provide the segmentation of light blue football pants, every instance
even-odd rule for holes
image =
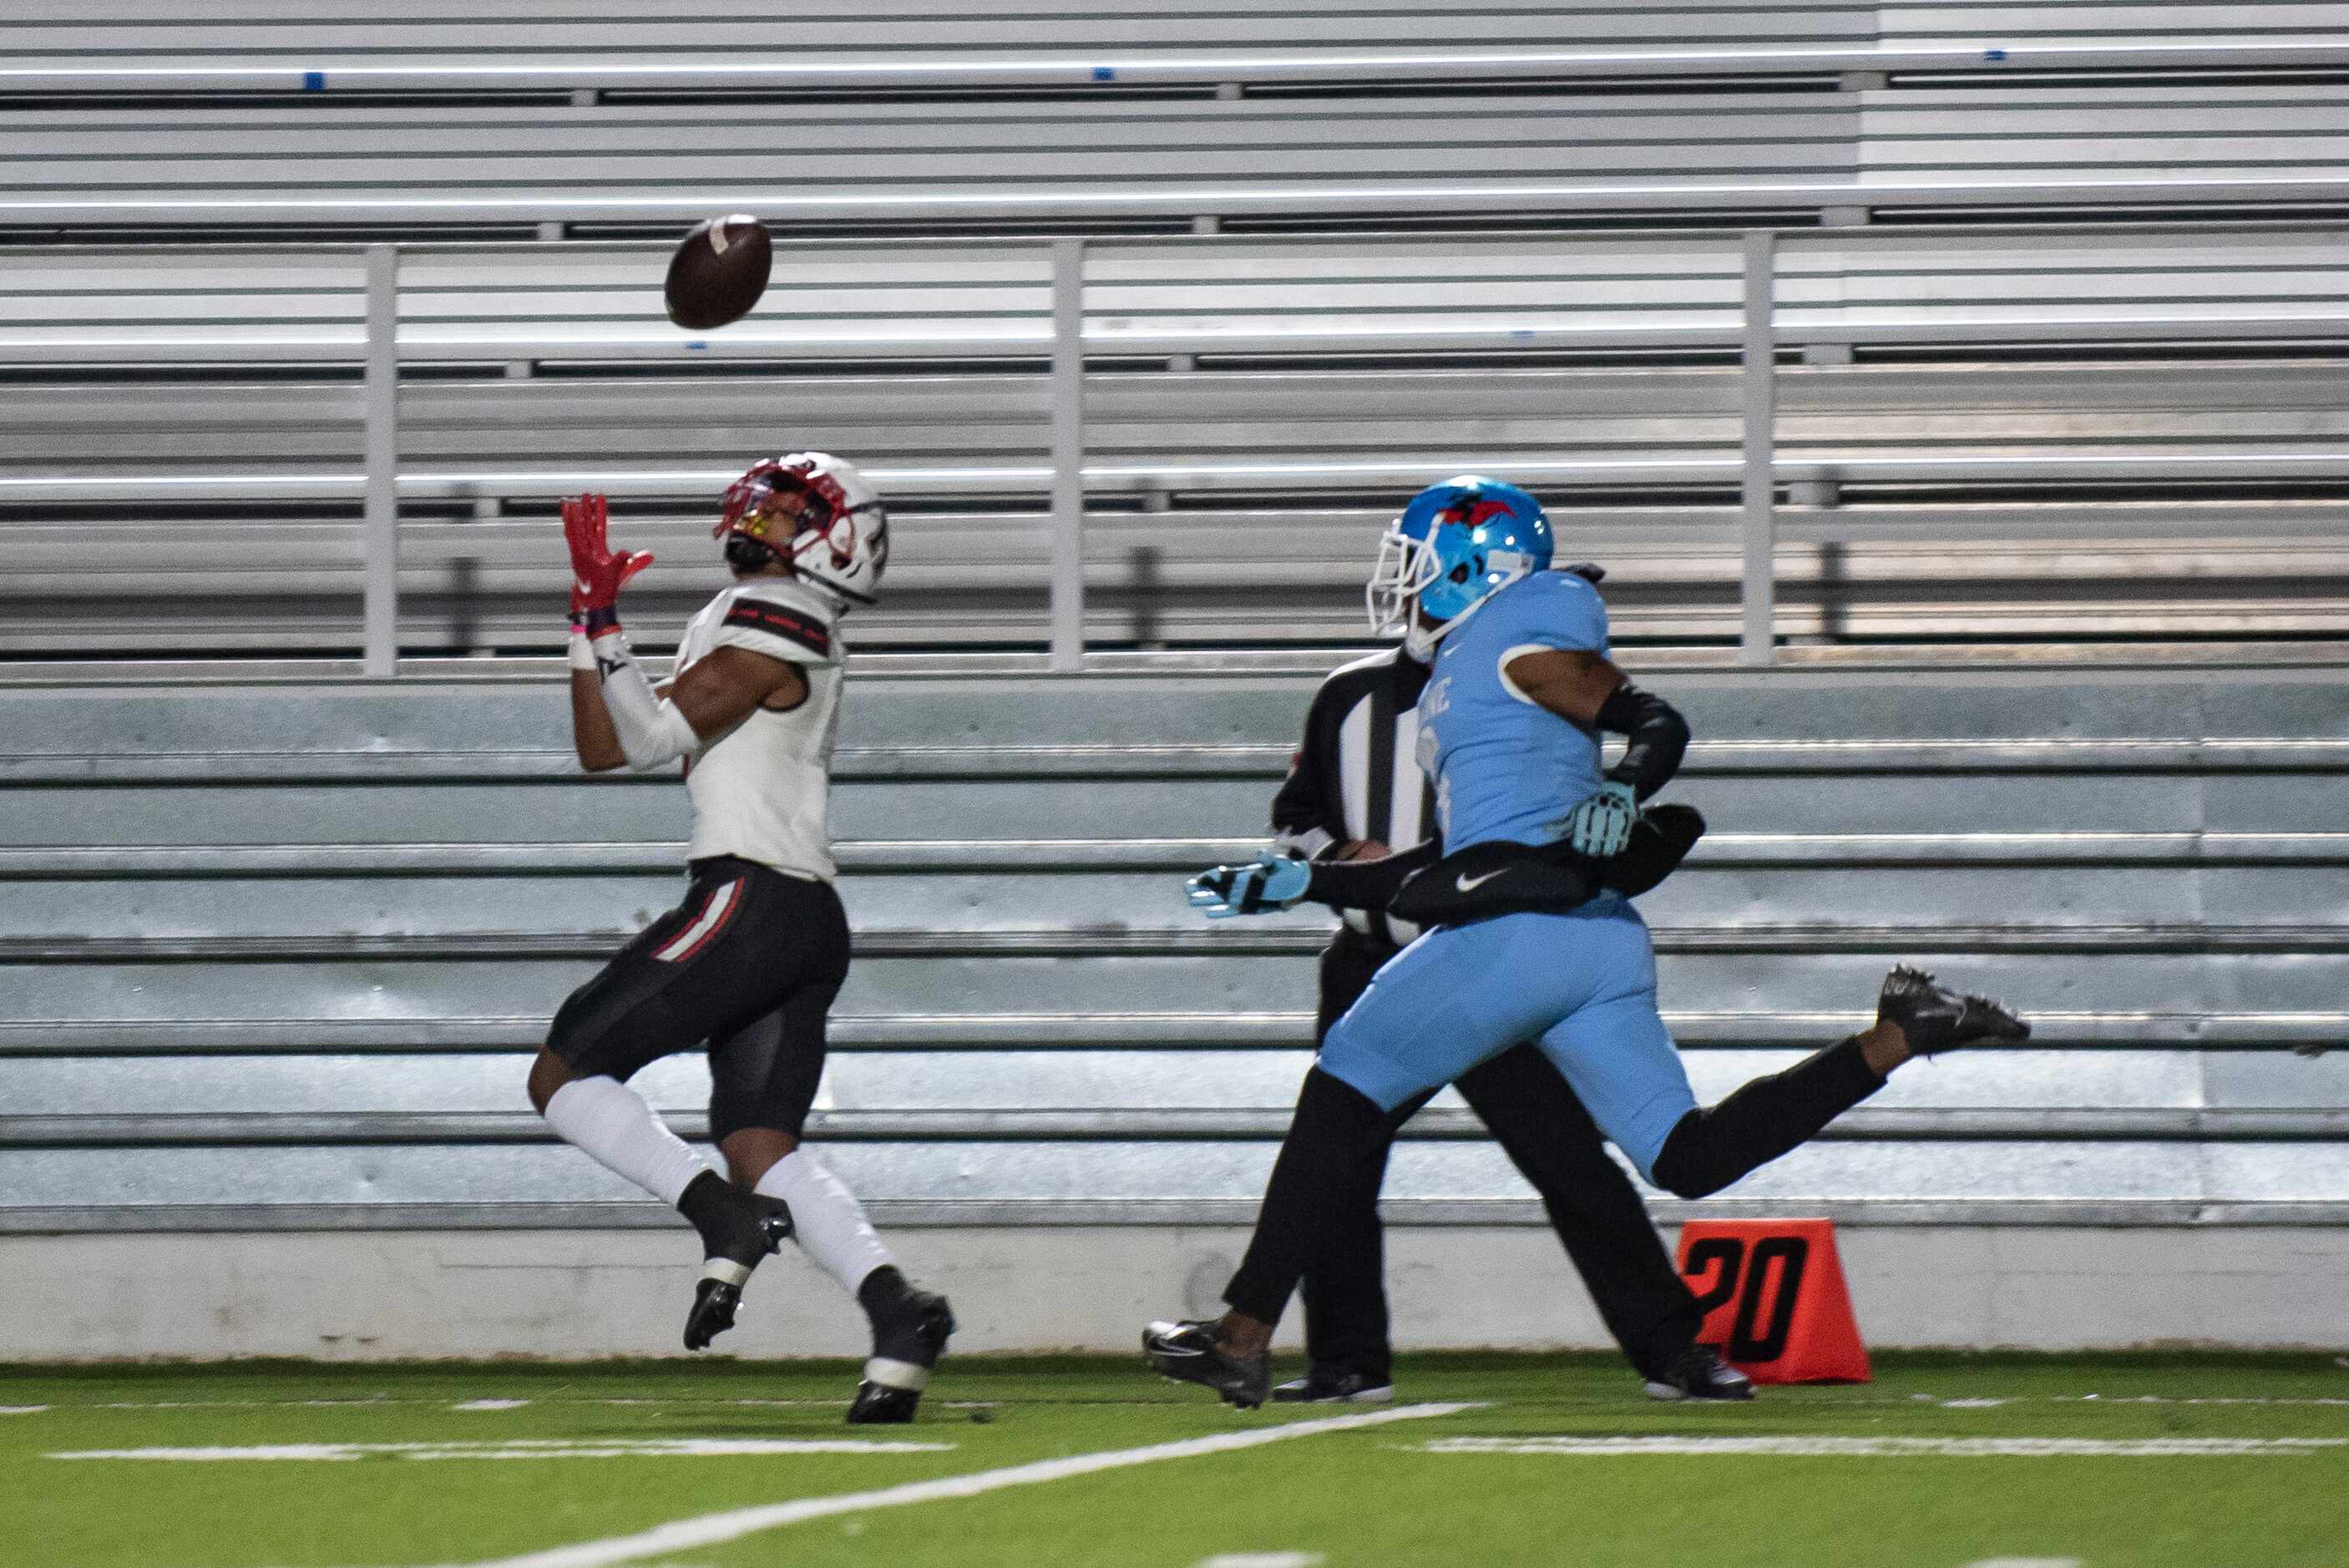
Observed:
[[[1696,1104],[1684,1068],[1658,1011],[1654,954],[1648,930],[1628,901],[1609,892],[1568,914],[1520,913],[1426,934],[1390,961],[1326,1037],[1318,1065],[1390,1111],[1419,1093],[1436,1088],[1519,1042],[1531,1039],[1561,1071],[1603,1132],[1647,1179],[1668,1135]]]

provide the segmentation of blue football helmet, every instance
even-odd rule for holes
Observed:
[[[1384,535],[1366,598],[1374,635],[1403,629],[1414,653],[1423,655],[1449,625],[1499,589],[1551,562],[1555,539],[1541,503],[1520,487],[1487,478],[1465,474],[1428,487],[1412,499]],[[1425,625],[1413,608],[1425,610]]]

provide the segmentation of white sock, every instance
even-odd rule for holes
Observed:
[[[665,1125],[641,1096],[612,1077],[600,1075],[569,1080],[550,1098],[543,1113],[545,1120],[567,1141],[674,1208],[690,1181],[710,1168]]]
[[[754,1189],[760,1194],[781,1199],[790,1207],[798,1243],[809,1258],[836,1279],[853,1296],[874,1270],[894,1264],[894,1256],[877,1235],[854,1195],[838,1178],[802,1150],[796,1150],[771,1166]]]

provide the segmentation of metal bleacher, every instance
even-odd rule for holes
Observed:
[[[1837,231],[1781,238],[1777,284],[1780,633],[1829,646],[2136,639],[2185,643],[2338,638],[2344,400],[2334,353],[2349,317],[2339,230],[2316,227],[1949,235]],[[1609,565],[1620,634],[1638,643],[1702,646],[1736,634],[1743,263],[1737,237],[1468,236],[1454,239],[1190,236],[1092,242],[1084,296],[1088,636],[1102,646],[1323,645],[1357,637],[1365,540],[1426,472],[1488,466],[1541,488],[1575,552]],[[658,318],[659,249],[628,243],[410,248],[401,260],[401,642],[412,655],[553,651],[554,498],[597,487],[666,562],[707,562],[706,500],[750,453],[789,440],[856,454],[893,498],[899,530],[889,602],[854,628],[864,647],[1033,647],[1048,615],[1051,257],[1038,242],[996,240],[870,248],[844,242],[786,246],[778,295],[741,326],[691,335]],[[0,533],[14,569],[0,584],[0,649],[18,658],[153,653],[347,656],[358,634],[363,266],[351,250],[82,251],[0,250],[0,357],[21,366],[22,394],[0,401]],[[639,621],[664,638],[707,591],[706,572],[656,572]],[[164,573],[140,546],[164,518],[186,543]]]
[[[519,1230],[671,1222],[528,1114],[521,1075],[554,1005],[675,892],[684,800],[670,780],[579,777],[556,685],[559,496],[595,488],[663,564],[630,593],[638,645],[658,648],[715,585],[709,498],[750,458],[794,445],[854,455],[893,502],[886,602],[856,616],[834,817],[858,952],[812,1135],[889,1225],[1239,1224],[1251,1214],[1309,1044],[1313,917],[1196,923],[1174,895],[1180,874],[1254,848],[1315,677],[1359,641],[1368,544],[1402,494],[1464,467],[1506,472],[1546,496],[1568,556],[1600,560],[1625,664],[1654,668],[1699,735],[1681,784],[1716,830],[1645,907],[1662,956],[1664,1004],[1703,1099],[1850,1029],[1891,958],[1936,965],[2028,1011],[2035,1042],[1920,1067],[1815,1145],[1686,1215],[1798,1210],[1875,1226],[2282,1228],[2349,1221],[2343,1101],[2347,1043],[2339,789],[2349,769],[2349,28],[2325,5],[1494,5],[1435,12],[1422,0],[1092,7],[860,5],[809,14],[712,0],[686,15],[597,0],[520,26],[445,0],[377,0],[346,25],[294,26],[274,0],[215,19],[155,0],[108,0],[70,20],[0,19],[0,1233]],[[1055,263],[1080,239],[1084,671],[1040,674],[1053,603]],[[1449,1099],[1413,1122],[1387,1189],[1399,1221],[1534,1225],[1537,1206]],[[665,325],[657,279],[681,223],[740,209],[776,226],[777,281],[753,317],[709,335]],[[359,682],[367,419],[396,410],[398,681]],[[1775,509],[1776,670],[1726,670],[1754,584],[1754,475]],[[366,380],[369,272],[397,245],[397,376]],[[678,1057],[641,1079],[683,1129],[699,1130],[703,1069]],[[1759,254],[1775,305],[1746,308]]]
[[[2343,1045],[2344,835],[2329,806],[2349,768],[2349,688],[2336,672],[2114,676],[1780,672],[1682,676],[1671,685],[1700,736],[1680,794],[1708,810],[1718,831],[1645,907],[1662,954],[1665,1006],[1704,1098],[1855,1026],[1889,958],[1920,960],[2011,996],[2039,1023],[2030,1048],[1963,1054],[1912,1071],[1816,1144],[1687,1214],[1798,1207],[1867,1224],[2333,1225],[2349,1213],[2341,1103],[2349,1056],[2300,1060],[2292,1047]],[[674,891],[682,796],[666,779],[585,780],[573,771],[559,698],[544,683],[24,689],[5,695],[0,952],[0,1228],[46,1230],[532,1226],[674,1222],[549,1136],[521,1098],[526,1057],[555,1001]],[[812,1135],[891,1222],[948,1225],[1239,1222],[1252,1212],[1308,1044],[1315,920],[1301,913],[1214,928],[1183,908],[1177,874],[1251,846],[1310,684],[1294,676],[1189,680],[1094,674],[1070,677],[865,676],[848,703],[835,814],[860,957],[835,1014],[837,1053]],[[1414,1122],[1388,1187],[1398,1219],[1537,1223],[1537,1209],[1463,1112],[1442,1108]],[[642,1080],[684,1128],[697,1128],[707,1080],[688,1057]]]
[[[413,657],[538,652],[553,496],[594,482],[675,562],[717,478],[777,441],[821,442],[869,461],[896,500],[902,542],[891,605],[858,627],[867,647],[1013,651],[1038,646],[1049,618],[1050,256],[1036,233],[1086,235],[1086,640],[1102,649],[1329,644],[1355,636],[1352,592],[1368,529],[1433,468],[1506,465],[1552,496],[1574,551],[1609,562],[1621,634],[1659,649],[1718,649],[1740,630],[1741,233],[1778,232],[1779,633],[1802,658],[1857,648],[2311,643],[2338,638],[2340,237],[2349,35],[2309,5],[1495,5],[1429,16],[1418,0],[1268,13],[1254,5],[1073,10],[866,5],[777,19],[737,0],[673,15],[620,2],[517,23],[440,0],[385,0],[341,28],[256,8],[216,18],[121,0],[70,20],[0,22],[0,669],[60,674],[159,653],[338,662],[358,642],[362,256],[331,242],[400,241],[400,645]],[[697,337],[661,322],[652,284],[678,223],[732,207],[759,211],[786,237],[779,284],[751,321]],[[668,635],[698,588],[655,578],[640,621]],[[153,572],[132,542],[166,518],[187,545],[173,573]]]
[[[771,218],[852,223],[1066,222],[1568,211],[1753,216],[2028,206],[2338,200],[2337,143],[2349,126],[2339,73],[2349,34],[2311,5],[1848,6],[1496,5],[1430,15],[1422,5],[1044,12],[985,5],[947,26],[927,11],[883,5],[782,20],[740,1],[673,19],[628,5],[521,26],[440,0],[378,5],[345,32],[118,4],[101,18],[8,24],[0,50],[0,144],[39,145],[0,189],[0,226],[97,226],[673,224],[742,203]]]

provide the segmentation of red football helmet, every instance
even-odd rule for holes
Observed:
[[[887,517],[877,493],[849,461],[824,453],[807,450],[757,463],[727,490],[714,538],[740,535],[767,547],[800,575],[860,603],[874,603],[888,556]]]

